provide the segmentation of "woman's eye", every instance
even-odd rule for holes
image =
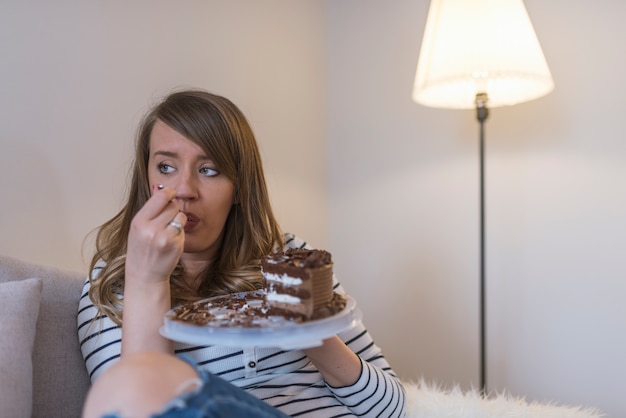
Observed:
[[[208,177],[216,176],[218,173],[216,170],[206,166],[200,168],[200,173]]]
[[[175,169],[171,166],[167,164],[163,163],[159,163],[158,166],[159,172],[164,174],[168,174],[174,171]]]

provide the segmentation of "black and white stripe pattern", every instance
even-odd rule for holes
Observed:
[[[351,416],[374,417],[404,417],[406,405],[404,390],[399,380],[363,325],[360,324],[338,336],[361,358],[362,371],[358,380],[352,385],[344,387],[333,387],[327,384],[303,352],[298,350],[286,351],[275,348],[251,347],[194,346],[175,342],[175,354],[188,356],[204,369],[248,391],[253,395],[293,417],[346,417]],[[78,313],[78,332],[82,353],[92,381],[96,380],[104,370],[119,358],[121,350],[121,328],[115,325],[107,316],[100,316],[88,297],[89,281],[85,281]],[[307,243],[287,233],[286,248],[307,248]],[[343,289],[334,277],[336,291],[343,293]]]

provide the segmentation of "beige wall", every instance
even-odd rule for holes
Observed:
[[[492,109],[486,128],[488,335],[488,389],[508,391],[528,399],[600,406],[609,416],[626,416],[623,381],[626,370],[626,144],[624,113],[626,61],[624,50],[626,2],[615,0],[525,0],[557,85],[549,96],[513,107]],[[479,128],[473,111],[438,110],[412,103],[411,90],[429,4],[428,0],[346,0],[329,2],[328,86],[330,245],[336,251],[337,271],[364,309],[368,327],[406,378],[422,375],[439,382],[478,386],[478,144]]]
[[[149,105],[164,93],[179,87],[200,87],[228,97],[241,107],[258,136],[276,211],[285,229],[295,232],[319,247],[326,246],[326,192],[324,106],[324,4],[319,2],[265,1],[142,1],[122,2],[40,1],[0,1],[0,86],[0,147],[2,154],[0,182],[3,195],[0,216],[0,253],[63,267],[85,269],[80,247],[87,233],[120,210],[130,159],[136,123]]]
[[[0,1],[0,141],[1,157],[0,253],[67,268],[85,269],[80,251],[85,234],[118,211],[121,204],[135,125],[147,106],[172,87],[197,86],[231,97],[248,116],[260,142],[276,210],[285,228],[334,253],[337,274],[364,312],[366,323],[396,370],[406,379],[427,378],[443,384],[478,385],[478,232],[477,123],[472,112],[428,109],[411,102],[410,93],[429,1],[425,0],[353,0],[317,1],[265,0],[88,2],[67,1]],[[490,387],[537,400],[598,406],[611,416],[626,416],[622,381],[626,373],[625,266],[626,240],[626,129],[622,121],[626,66],[623,50],[625,3],[620,0],[525,1],[555,79],[556,91],[539,100],[509,108],[493,109],[487,124],[487,252]]]

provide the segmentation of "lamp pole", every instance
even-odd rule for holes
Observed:
[[[425,106],[454,109],[476,109],[477,118],[480,123],[480,278],[480,385],[482,392],[486,395],[487,377],[486,273],[485,226],[485,122],[488,116],[488,107],[508,106],[536,99],[549,93],[555,87],[552,77],[531,22],[522,0],[479,0],[465,1],[431,0],[419,57],[412,94],[413,100]],[[458,16],[468,16],[464,20]]]
[[[477,118],[480,124],[479,162],[480,180],[480,195],[479,202],[480,208],[479,212],[480,222],[480,242],[479,246],[480,256],[479,268],[480,274],[480,388],[483,395],[486,394],[486,297],[485,268],[485,183],[484,168],[485,164],[484,159],[484,123],[488,116],[488,110],[487,106],[488,96],[486,93],[477,93],[475,102]]]

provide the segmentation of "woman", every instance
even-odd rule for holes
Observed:
[[[171,342],[158,334],[164,314],[177,304],[213,296],[258,289],[261,284],[260,257],[278,249],[305,247],[306,243],[289,234],[283,235],[272,213],[257,145],[252,130],[240,110],[228,99],[202,91],[173,92],[145,116],[138,133],[132,181],[125,208],[99,229],[90,275],[85,284],[78,315],[78,333],[87,368],[94,383],[85,406],[85,417],[96,417],[112,411],[117,416],[147,416],[160,412],[159,417],[206,416],[243,416],[253,410],[255,416],[300,416],[321,417],[362,415],[391,417],[403,415],[405,406],[404,391],[396,376],[362,325],[324,341],[322,346],[303,350],[283,351],[277,348],[204,346],[200,347]],[[183,415],[193,408],[202,408],[206,415]],[[336,291],[343,291],[335,279]]]

